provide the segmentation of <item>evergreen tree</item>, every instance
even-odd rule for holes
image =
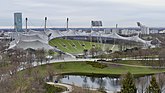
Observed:
[[[156,78],[152,76],[152,79],[151,79],[149,87],[147,89],[146,93],[161,93],[160,88],[157,82],[156,83]]]
[[[137,92],[137,88],[136,88],[133,76],[129,71],[125,76],[124,74],[124,78],[122,80],[122,84],[121,93],[136,93]]]

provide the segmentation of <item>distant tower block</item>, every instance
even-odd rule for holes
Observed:
[[[23,31],[22,28],[22,13],[14,13],[14,27],[15,31],[19,31],[17,32]]]

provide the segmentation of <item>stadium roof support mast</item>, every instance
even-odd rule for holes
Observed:
[[[92,41],[92,34],[89,35],[90,45]],[[91,34],[93,30],[93,21],[91,21]]]
[[[70,30],[69,29],[68,27],[69,23],[69,18],[67,18],[67,20],[66,31]]]
[[[115,48],[116,42],[114,35],[113,36],[113,45],[111,49],[112,50]],[[118,24],[116,24],[116,30],[117,32],[118,27]],[[112,33],[116,33],[116,32],[112,32]]]
[[[116,24],[116,30],[118,28],[118,24]]]
[[[28,32],[27,25],[28,18],[25,18],[26,24],[26,34]]]
[[[46,31],[47,27],[46,28],[47,24],[47,17],[45,17],[45,22],[44,31]]]

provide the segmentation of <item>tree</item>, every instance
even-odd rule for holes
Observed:
[[[35,68],[32,73],[32,77],[30,78],[33,78],[29,80],[30,84],[31,85],[27,86],[27,91],[26,89],[27,92],[25,93],[45,93],[44,85],[45,83],[44,84],[45,80],[44,82],[45,76],[45,74],[40,72],[38,68]]]
[[[26,53],[26,62],[31,63],[33,63],[35,58],[34,59],[35,52],[36,51],[30,48],[29,47],[26,51],[27,55]]]
[[[83,50],[84,56],[85,57],[87,57],[88,53],[88,50],[86,49]]]
[[[91,48],[90,51],[89,51],[92,56],[93,57],[99,55],[97,54],[103,50],[99,47],[93,47],[95,48]]]
[[[16,74],[17,71],[23,61],[26,61],[22,59],[26,58],[25,57],[25,55],[22,49],[16,48],[18,49],[15,49],[9,52],[11,52],[11,53],[9,57],[11,65],[10,68],[11,74],[10,72],[11,75]]]
[[[125,74],[122,80],[122,84],[121,93],[136,93],[137,92],[137,88],[136,88],[133,76],[129,71],[127,74]]]
[[[158,62],[159,67],[165,66],[165,49],[163,49],[159,52],[158,57],[159,55],[159,64]]]
[[[0,93],[15,93],[13,92],[16,88],[16,86],[14,86],[15,81],[12,80],[12,78],[6,78],[8,79],[1,80],[0,83]]]
[[[49,50],[48,53],[49,57],[48,58],[48,62],[50,62],[50,59],[53,58],[54,58],[55,52],[53,50]]]
[[[55,74],[54,75],[55,71],[52,65],[48,64],[46,67],[47,71],[47,74],[49,81],[53,81],[53,77]]]
[[[152,76],[152,79],[151,79],[149,87],[147,89],[146,93],[161,93],[160,87],[159,86],[157,82],[156,83],[156,78]]]
[[[90,54],[92,55],[93,58],[95,55],[96,48],[95,50],[95,48],[91,48],[90,50]]]
[[[35,54],[37,59],[39,60],[36,62],[40,62],[42,64],[44,60],[46,57],[46,53],[44,49],[40,49],[36,50],[36,54]]]
[[[28,80],[25,75],[19,76],[20,75],[16,75],[12,77],[13,81],[15,81],[13,84],[13,86],[16,86],[18,88],[14,91],[18,91],[15,93],[24,93],[24,89],[28,86]]]

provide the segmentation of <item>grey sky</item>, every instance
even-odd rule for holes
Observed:
[[[136,22],[139,21],[149,26],[156,27],[164,27],[165,25],[165,0],[2,0],[0,4],[1,8],[0,9],[1,14],[0,15],[0,26],[9,26],[9,27],[13,25],[13,13],[16,12],[22,12],[23,14],[23,18],[28,17],[29,21],[29,25],[34,26],[42,26],[44,21],[44,17],[47,16],[48,18],[48,24],[49,26],[60,27],[64,27],[66,19],[68,16],[70,19],[70,26],[75,27],[90,27],[90,20],[102,20],[105,27],[112,27],[117,23],[122,27],[136,27]]]

